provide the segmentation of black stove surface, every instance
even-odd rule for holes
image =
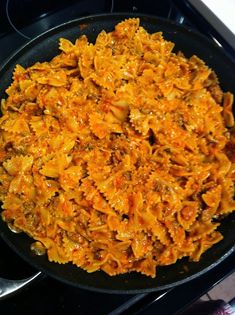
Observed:
[[[235,252],[214,269],[199,278],[171,290],[139,295],[115,295],[91,292],[68,286],[46,276],[32,284],[18,294],[0,302],[0,314],[34,315],[49,314],[55,314],[60,315],[69,314],[91,315],[108,314],[113,315],[124,314],[159,314],[170,315],[179,313],[181,309],[201,296],[217,283],[234,271],[235,265]],[[7,58],[32,38],[57,25],[79,17],[93,14],[113,12],[133,12],[151,14],[171,19],[202,31],[197,25],[196,19],[189,18],[179,10],[179,1],[167,0],[161,1],[143,0],[29,0],[0,0],[0,64],[4,63]],[[30,276],[36,272],[7,247],[5,243],[0,239],[1,254],[0,259],[0,277],[12,279],[20,279]],[[173,4],[177,2],[178,8]]]

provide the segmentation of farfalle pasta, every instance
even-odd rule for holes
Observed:
[[[60,263],[72,263],[89,272],[102,270],[112,276],[133,271],[155,278],[157,266],[173,264],[183,257],[198,261],[204,252],[223,238],[218,228],[223,217],[235,210],[234,192],[235,148],[234,117],[232,113],[233,95],[229,92],[224,93],[220,87],[215,72],[196,56],[187,58],[180,52],[172,52],[174,44],[165,40],[160,32],[151,34],[139,25],[139,19],[128,19],[118,24],[113,32],[101,31],[93,45],[84,35],[73,43],[66,39],[60,39],[59,47],[62,52],[50,61],[37,63],[27,68],[17,65],[13,74],[13,81],[6,91],[7,97],[1,103],[2,115],[0,122],[0,198],[2,202],[2,218],[8,223],[29,235],[45,248],[49,260]]]

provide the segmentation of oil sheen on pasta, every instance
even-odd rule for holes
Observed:
[[[11,86],[6,90],[7,98],[1,104],[3,115],[0,119],[0,196],[3,204],[2,216],[4,220],[43,244],[46,249],[49,260],[61,263],[71,262],[90,273],[101,269],[111,276],[132,271],[155,277],[157,266],[173,264],[184,256],[196,262],[205,251],[223,238],[218,229],[220,218],[234,210],[235,150],[234,120],[232,113],[233,94],[222,92],[215,74],[197,55],[187,59],[182,53],[172,53],[174,43],[165,40],[160,32],[151,34],[139,25],[139,19],[130,19],[119,23],[111,33],[101,32],[93,45],[83,35],[74,43],[62,38],[59,44],[61,53],[48,62],[37,63],[25,69],[18,64],[15,69]]]

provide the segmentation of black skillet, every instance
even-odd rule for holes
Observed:
[[[132,273],[113,277],[108,276],[103,272],[97,272],[90,274],[70,264],[62,265],[49,262],[46,256],[35,256],[30,250],[30,244],[34,241],[24,234],[15,234],[10,231],[4,222],[0,221],[0,235],[11,248],[27,262],[37,269],[48,275],[68,284],[81,288],[108,293],[139,293],[155,291],[169,288],[191,280],[201,275],[214,267],[231,254],[235,247],[235,212],[233,214],[225,218],[219,229],[224,236],[225,239],[206,252],[198,263],[189,262],[187,259],[182,259],[173,265],[164,267],[159,267],[157,271],[157,277],[153,279],[136,273]],[[87,35],[90,41],[94,41],[98,34],[101,30],[112,31],[117,23],[126,18],[136,16],[132,14],[108,14],[86,17],[71,21],[46,32],[30,42],[17,52],[3,67],[0,72],[0,99],[5,96],[4,92],[6,88],[10,84],[13,70],[16,64],[20,64],[26,67],[31,65],[38,61],[44,61],[49,60],[58,53],[58,38],[63,37],[73,41],[78,37],[83,34]],[[218,76],[222,87],[224,91],[232,91],[235,95],[235,63],[228,58],[223,50],[203,36],[170,21],[151,16],[142,15],[138,14],[141,21],[141,25],[147,29],[150,33],[158,31],[162,31],[164,35],[165,39],[173,41],[176,45],[174,51],[182,50],[187,57],[195,54],[204,60],[208,66],[214,69]]]

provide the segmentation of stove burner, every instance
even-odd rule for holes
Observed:
[[[37,1],[33,2],[29,0],[16,1],[18,0],[5,0],[5,12],[7,20],[12,30],[16,32],[20,36],[24,39],[30,40],[36,36],[50,28],[59,24],[78,17],[87,15],[95,13],[100,11],[100,13],[105,12],[110,13],[114,12],[115,0],[105,0],[94,3],[95,2],[91,0],[87,1],[82,0],[78,1],[74,0],[69,0],[67,4],[63,4],[64,0],[53,0],[48,2],[42,1]],[[41,20],[42,21],[59,11],[62,4],[66,8],[71,6],[70,10],[74,12],[71,17],[66,18],[66,14],[64,15],[64,19],[59,23],[48,24],[45,22],[39,27],[35,28],[36,32],[32,33],[27,29],[28,23],[37,23]],[[87,11],[76,9],[80,7],[87,8]],[[30,13],[29,14],[26,19],[23,15],[24,12]]]
[[[24,34],[19,30],[17,28],[13,23],[10,17],[9,10],[9,4],[10,0],[7,0],[6,5],[6,14],[8,21],[14,30],[21,36],[25,38],[30,40],[31,38]]]

